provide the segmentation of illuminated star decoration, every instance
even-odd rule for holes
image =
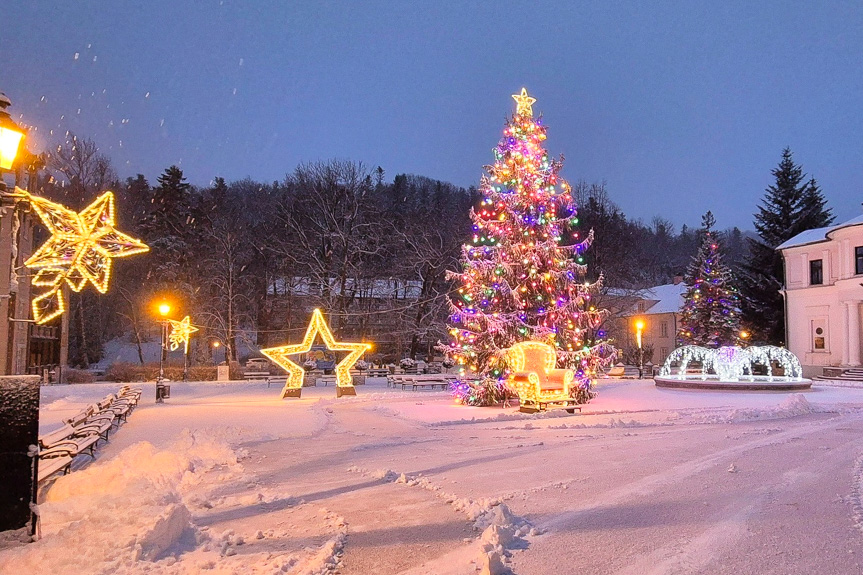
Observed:
[[[171,352],[177,350],[180,345],[184,345],[184,353],[188,355],[188,350],[190,335],[200,329],[190,324],[190,318],[188,315],[180,321],[174,320],[167,320],[171,326],[171,331],[169,335],[170,347]]]
[[[521,93],[519,94],[512,95],[512,98],[517,102],[517,109],[516,114],[521,115],[532,116],[532,104],[536,102],[536,99],[528,95],[526,88],[522,88]]]
[[[31,281],[34,286],[47,287],[51,289],[33,299],[32,306],[34,319],[37,324],[43,324],[64,313],[65,305],[62,290],[64,282],[75,292],[80,292],[89,281],[101,294],[108,290],[113,258],[124,257],[148,251],[147,245],[115,229],[114,195],[109,191],[104,193],[79,213],[51,201],[31,195],[17,187],[15,192],[25,197],[52,235],[24,264],[28,268],[39,270]]]
[[[332,351],[345,351],[350,352],[338,364],[335,369],[338,396],[345,395],[355,395],[349,370],[371,346],[365,343],[358,343],[336,342],[320,310],[315,308],[302,343],[260,350],[261,352],[289,374],[282,392],[281,398],[290,397],[300,397],[304,373],[303,368],[289,359],[287,356],[310,352],[316,335],[320,335],[328,349]]]

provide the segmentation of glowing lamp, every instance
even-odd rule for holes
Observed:
[[[159,314],[164,317],[168,315],[169,314],[171,309],[169,304],[165,303],[161,303],[158,307]]]
[[[10,115],[5,109],[12,104],[6,94],[0,93],[0,169],[11,170],[15,158],[21,141],[24,135],[24,131],[13,122]]]

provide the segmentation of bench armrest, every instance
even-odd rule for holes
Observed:
[[[73,442],[61,442],[56,444],[55,444],[48,448],[42,449],[39,452],[39,458],[45,458],[56,457],[66,455],[75,456],[79,451],[79,446]]]
[[[562,385],[567,389],[568,389],[574,377],[574,371],[570,369],[552,369],[547,371],[546,378],[548,382],[559,386]]]

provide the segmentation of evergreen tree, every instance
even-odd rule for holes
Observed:
[[[194,243],[194,234],[192,212],[192,187],[186,180],[181,169],[176,166],[170,166],[158,179],[158,186],[153,188],[149,208],[144,216],[140,226],[144,237],[151,249],[152,273],[160,284],[172,284],[190,295],[194,289],[191,278],[191,266],[196,260],[191,253]]]
[[[755,239],[749,238],[749,256],[744,264],[741,285],[743,321],[752,336],[752,343],[783,344],[785,339],[784,303],[780,291],[784,284],[784,270],[782,258],[776,247],[801,232],[811,229],[828,226],[833,222],[834,218],[818,185],[814,178],[807,181],[802,167],[794,163],[791,150],[786,147],[779,165],[772,172],[776,182],[766,189],[764,197],[755,216],[755,227],[759,237]]]
[[[598,328],[608,312],[595,308],[592,301],[600,289],[601,278],[592,285],[584,280],[587,269],[582,255],[593,239],[592,231],[583,239],[572,229],[578,222],[569,184],[558,175],[563,161],[550,159],[541,144],[546,137],[546,129],[541,120],[533,118],[531,104],[534,100],[523,93],[516,97],[519,109],[506,125],[503,136],[495,150],[495,161],[481,181],[481,204],[469,214],[473,223],[473,241],[462,247],[462,272],[448,274],[459,283],[457,297],[452,303],[450,355],[479,376],[479,384],[462,381],[456,387],[456,396],[464,403],[485,405],[497,402],[507,395],[505,383],[508,372],[504,351],[517,342],[532,340],[548,342],[558,350],[558,364],[576,370],[576,398],[586,403],[591,397],[591,381],[599,364],[611,360],[609,347],[597,339]]]
[[[684,295],[684,304],[681,314],[680,327],[677,334],[678,345],[697,345],[709,347],[718,347],[726,345],[735,345],[739,343],[740,323],[739,298],[730,269],[723,263],[721,249],[717,235],[712,229],[716,222],[712,214],[709,210],[702,218],[703,231],[699,250],[692,259],[687,272],[686,283],[688,287]]]

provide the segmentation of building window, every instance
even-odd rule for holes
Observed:
[[[666,347],[661,347],[660,350],[660,362],[664,362],[667,357],[668,357],[669,353],[669,349]]]
[[[642,301],[637,304],[637,309],[639,313],[643,313],[645,310],[646,305],[645,302]]]
[[[863,273],[863,246],[855,247],[855,274],[859,275]]]
[[[809,262],[810,266],[810,285],[819,285],[823,284],[823,260],[819,259],[815,260],[812,260]]]
[[[661,337],[668,337],[668,323],[666,322],[661,322],[660,327]]]

